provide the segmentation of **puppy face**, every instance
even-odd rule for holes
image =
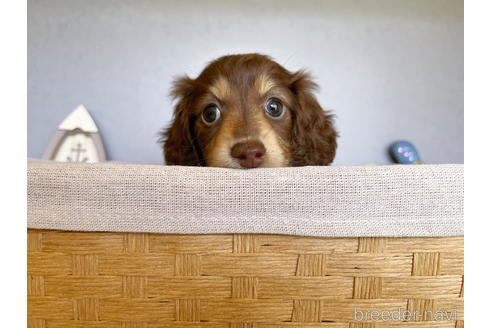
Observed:
[[[287,88],[281,83],[265,72],[251,72],[247,70],[236,69],[228,72],[213,74],[210,78],[211,83],[206,85],[206,92],[199,97],[193,107],[197,110],[194,114],[199,118],[196,122],[195,127],[196,135],[203,150],[205,162],[210,166],[240,168],[261,167],[277,167],[289,165],[291,154],[290,142],[291,138],[291,115],[288,107],[292,107],[292,99]]]
[[[267,57],[256,54],[223,56],[207,66],[195,80],[186,77],[176,80],[172,94],[179,100],[175,110],[175,117],[171,127],[164,132],[164,151],[167,164],[176,165],[200,165],[235,168],[275,167],[306,165],[325,165],[331,163],[336,149],[336,133],[331,124],[331,117],[325,114],[312,95],[311,90],[315,85],[304,72],[291,73]]]

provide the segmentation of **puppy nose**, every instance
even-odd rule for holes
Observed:
[[[246,142],[241,142],[234,145],[231,150],[231,156],[236,159],[237,159],[240,165],[245,168],[257,168],[263,163],[265,155],[266,150],[263,144],[257,141],[248,141]]]

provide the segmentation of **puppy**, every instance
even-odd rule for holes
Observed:
[[[311,92],[318,87],[304,71],[290,72],[266,56],[258,54],[242,54],[221,57],[209,64],[195,80],[185,76],[176,80],[171,93],[178,101],[174,111],[174,120],[169,128],[163,131],[161,141],[164,146],[165,162],[170,165],[207,166],[233,168],[279,167],[315,165],[328,165],[334,160],[337,144],[337,133],[333,126],[331,115],[325,113]]]

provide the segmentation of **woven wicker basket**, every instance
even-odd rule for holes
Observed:
[[[118,231],[109,232],[91,231],[61,231],[62,223],[56,220],[65,213],[59,209],[67,202],[57,198],[47,204],[45,198],[40,206],[35,200],[54,189],[64,197],[72,192],[73,184],[62,182],[49,188],[41,187],[35,180],[46,173],[35,173],[31,164],[28,188],[28,298],[28,325],[35,328],[94,327],[143,328],[186,327],[256,328],[305,327],[317,328],[440,327],[463,327],[463,237],[453,232],[443,236],[387,237],[317,237],[254,233],[189,234],[158,233]],[[70,206],[81,207],[91,211],[91,201],[86,194],[81,202],[72,200]],[[52,225],[58,230],[35,229]],[[430,225],[426,233],[436,234]],[[105,226],[107,230],[120,230],[111,226]],[[433,206],[441,206],[432,198]],[[51,185],[57,177],[50,176]],[[112,188],[108,183],[103,189]],[[450,207],[448,200],[442,203]]]
[[[266,235],[227,234],[221,235],[179,235],[128,233],[69,232],[30,230],[28,236],[28,312],[30,327],[314,327],[463,327],[463,237],[427,238],[325,238]],[[362,311],[373,310],[447,311],[450,319],[442,322],[361,324],[354,320],[354,312],[356,308]]]

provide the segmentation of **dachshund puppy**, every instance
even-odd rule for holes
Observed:
[[[317,86],[305,71],[290,72],[266,56],[258,54],[227,55],[210,63],[195,80],[185,76],[175,80],[172,95],[178,99],[174,114],[174,120],[170,127],[163,132],[161,141],[164,145],[165,162],[169,165],[207,166],[233,168],[277,167],[317,165],[328,165],[334,160],[337,144],[337,133],[332,124],[332,116],[325,113],[315,98],[312,92]]]

